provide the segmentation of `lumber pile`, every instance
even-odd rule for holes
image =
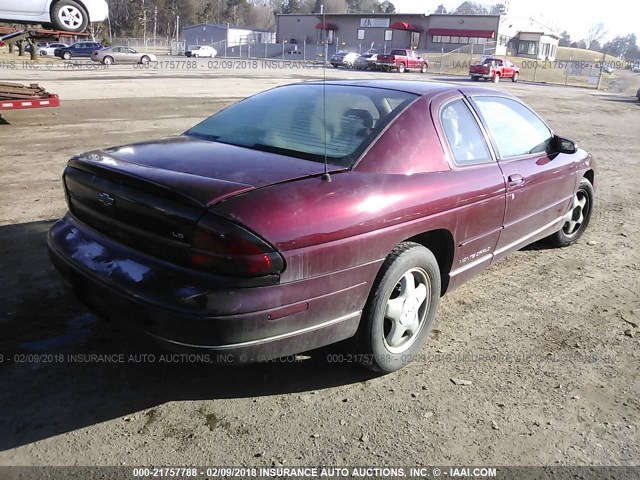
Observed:
[[[15,83],[4,83],[0,82],[0,100],[26,100],[33,99],[46,98],[50,95],[45,89],[36,84],[31,84],[27,86]]]

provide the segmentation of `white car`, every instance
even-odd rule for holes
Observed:
[[[90,22],[102,22],[108,18],[108,5],[106,0],[0,0],[0,21],[15,23],[36,24],[40,23],[43,27],[78,33],[86,30]]]
[[[190,46],[188,50],[185,53],[187,57],[192,57],[196,58],[203,57],[213,58],[217,55],[217,51],[214,47],[210,46],[200,45],[196,45],[194,46]]]
[[[54,56],[55,49],[60,49],[68,47],[63,43],[47,43],[43,44],[39,44],[37,47],[37,51],[39,55],[44,56]]]

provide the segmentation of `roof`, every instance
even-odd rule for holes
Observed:
[[[474,86],[464,86],[451,83],[411,80],[391,80],[371,79],[369,80],[345,80],[327,81],[326,85],[337,85],[376,88],[401,91],[422,96],[432,96],[439,93],[448,92],[460,92],[466,94],[484,94],[489,93],[492,95],[512,98],[513,96],[507,92],[485,87]],[[325,83],[321,80],[314,80],[314,81],[299,83],[289,85],[296,85],[309,84],[322,85]]]
[[[248,26],[237,25],[233,25],[224,23],[223,24],[217,23],[219,24],[207,23],[201,23],[184,27],[183,26],[183,30],[186,30],[198,27],[208,27],[222,29],[226,30],[227,29],[241,29],[259,32],[273,32],[270,30],[260,29]]]
[[[451,90],[458,90],[460,86],[442,82],[428,82],[412,80],[385,80],[371,79],[369,80],[345,80],[327,81],[326,85],[358,86],[402,91],[419,95],[436,92]],[[321,79],[316,81],[304,82],[310,84],[325,84]]]
[[[561,38],[560,36],[554,33],[547,32],[541,31],[518,31],[518,34],[537,34],[551,37],[559,39]]]

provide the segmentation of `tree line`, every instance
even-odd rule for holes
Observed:
[[[132,37],[152,36],[159,37],[175,37],[177,28],[181,25],[191,25],[199,23],[226,23],[249,26],[260,29],[275,30],[275,14],[299,14],[320,13],[321,9],[326,13],[360,13],[365,14],[376,13],[387,14],[396,13],[396,6],[389,0],[107,0],[110,7],[110,26],[111,34],[117,37],[127,36]],[[501,3],[486,7],[476,2],[464,1],[458,8],[448,11],[442,4],[432,13],[449,14],[482,15],[504,13],[505,7]]]

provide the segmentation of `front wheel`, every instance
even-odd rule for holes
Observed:
[[[513,77],[512,78],[512,82],[517,82],[519,77],[519,73],[514,73]]]
[[[591,217],[594,200],[594,191],[591,183],[588,179],[583,178],[580,183],[577,191],[573,197],[571,205],[568,211],[565,215],[563,225],[559,231],[547,238],[549,242],[555,246],[560,247],[568,246],[574,243],[582,236],[588,225]]]
[[[142,57],[140,61],[141,64],[146,65],[150,63],[150,57],[149,57],[145,55],[145,56]]]
[[[70,60],[72,56],[71,55],[69,52],[64,52],[62,56],[64,60]]]
[[[51,19],[54,25],[58,30],[62,30],[70,32],[79,33],[87,29],[89,21],[88,15],[82,6],[78,3],[72,0],[61,0],[56,3],[51,11]]]
[[[432,252],[421,245],[411,242],[405,242],[396,247],[385,260],[366,305],[356,337],[356,342],[363,364],[374,371],[389,373],[397,370],[410,363],[423,346],[433,325],[440,297],[441,285],[440,272],[437,261]]]
[[[493,83],[499,83],[500,81],[500,75],[496,74],[495,76],[494,74],[493,80],[492,78]]]
[[[424,74],[425,73],[427,73],[428,67],[426,63],[424,64],[423,64],[420,71]]]

